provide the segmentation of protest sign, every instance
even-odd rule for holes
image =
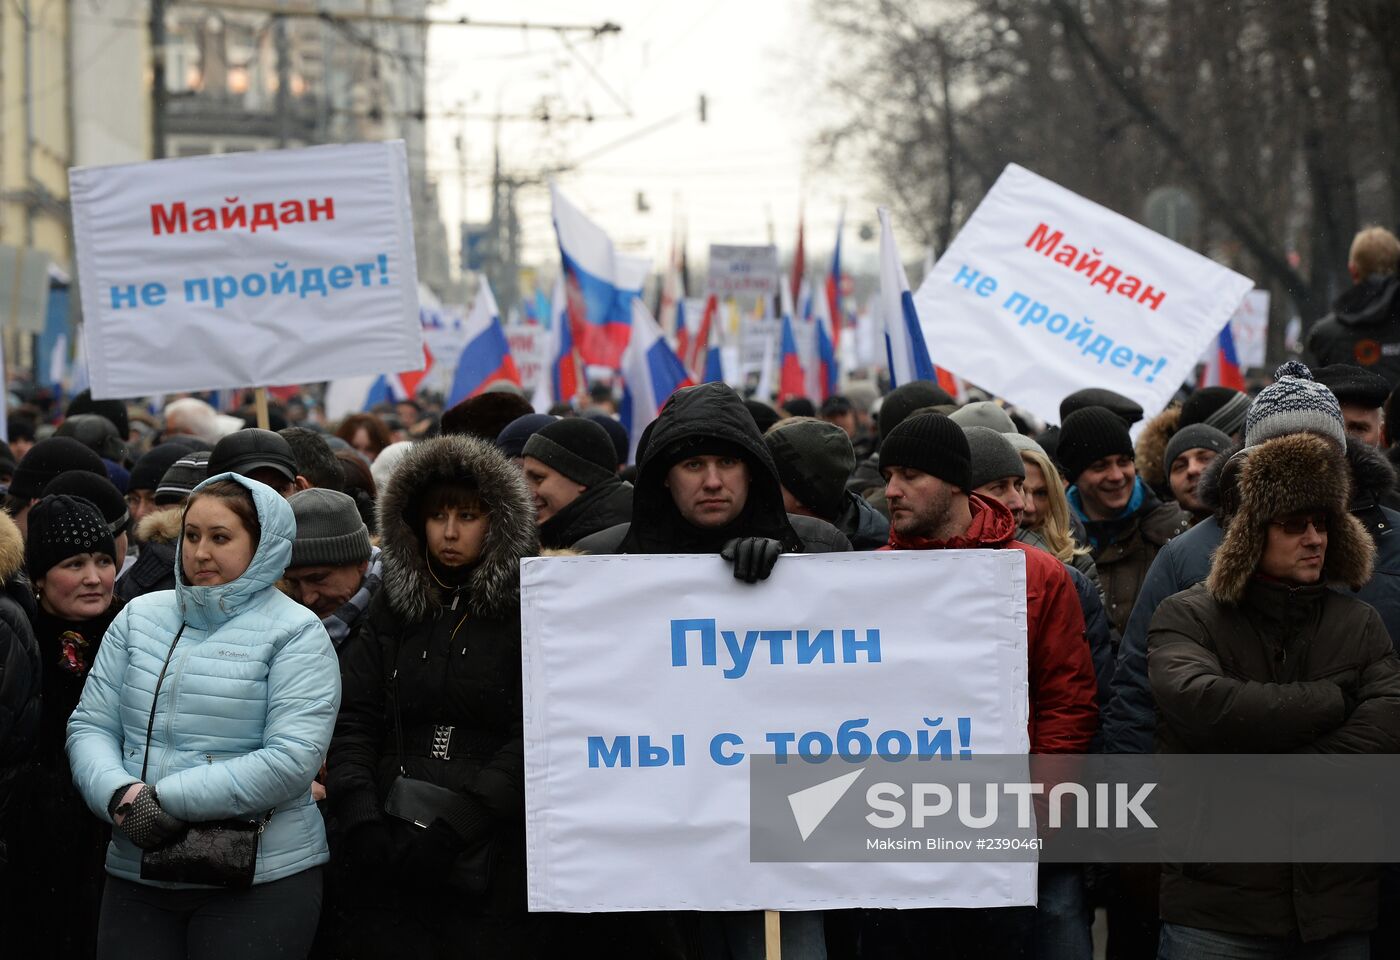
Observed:
[[[1265,367],[1270,303],[1270,291],[1256,288],[1248,293],[1229,322],[1232,330],[1238,363],[1242,369]]]
[[[538,323],[516,323],[506,326],[506,334],[520,377],[522,388],[532,393],[544,375],[545,365],[548,361],[549,331]]]
[[[526,559],[521,566],[529,908],[548,911],[717,910],[1026,905],[1035,902],[1035,863],[843,862],[751,862],[749,765],[778,754],[792,764],[808,764],[800,756],[905,753],[910,763],[930,770],[938,757],[1027,753],[1025,558],[1019,551],[941,551],[783,556],[764,584],[737,583],[728,564],[716,556],[624,556]],[[786,825],[803,843],[811,824]],[[848,796],[864,803],[864,785]]]
[[[1140,402],[1149,417],[1165,406],[1203,351],[1253,286],[1249,279],[1013,163],[1003,173],[916,293],[914,301],[930,352],[942,368],[1056,423],[1063,396],[1089,385],[1111,389]]]
[[[771,305],[779,290],[779,269],[777,247],[770,245],[730,245],[712,244],[709,249],[709,261],[706,295],[715,295],[722,301],[732,299],[738,303],[742,312],[752,312],[756,303],[763,300]]]
[[[415,258],[404,143],[398,141],[152,161],[148,163],[72,169],[70,183],[82,303],[89,338],[92,390],[95,397],[130,397],[161,393],[304,382],[423,368]]]

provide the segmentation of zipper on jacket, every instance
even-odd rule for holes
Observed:
[[[171,746],[173,738],[173,722],[176,714],[174,703],[178,693],[180,680],[188,658],[183,655],[176,667],[175,677],[167,688],[171,694],[168,700],[167,718],[164,727],[164,739],[165,747],[158,773],[158,780],[163,778],[167,775],[171,752]]]

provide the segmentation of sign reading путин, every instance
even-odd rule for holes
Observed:
[[[1028,749],[1025,560],[1020,551],[930,551],[784,556],[764,584],[737,583],[728,564],[714,556],[613,556],[526,559],[521,570],[529,904],[545,911],[813,909],[862,907],[1011,906],[1035,903],[1035,863],[758,862],[751,847],[750,778],[760,760],[844,775],[839,761],[886,757],[925,771],[983,754],[1024,755]],[[804,797],[778,799],[801,846],[831,806]]]
[[[70,170],[70,188],[92,391],[99,398],[317,381],[394,370],[421,370],[423,360],[410,199],[403,141],[163,160]]]

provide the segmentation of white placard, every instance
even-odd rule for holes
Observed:
[[[933,551],[784,556],[766,582],[752,586],[735,581],[729,565],[716,556],[623,556],[526,559],[521,571],[529,905],[535,911],[721,910],[1024,905],[1035,903],[1035,863],[784,863],[750,862],[748,761],[722,766],[710,754],[711,739],[721,732],[739,736],[746,754],[774,753],[768,733],[822,731],[834,736],[844,720],[867,717],[870,732],[919,730],[928,717],[970,717],[974,754],[1024,754],[1028,751],[1025,562],[1020,551]],[[741,672],[724,638],[710,664],[696,633],[682,638],[683,664],[677,663],[673,621],[708,619],[743,640],[750,631],[835,631],[834,663],[798,657],[792,648],[775,664],[774,641],[759,643]],[[676,736],[684,737],[685,765],[606,764],[590,754],[590,736],[607,742],[644,736],[670,750]],[[846,656],[843,628],[864,639],[878,629],[878,656]]]
[[[397,141],[152,161],[147,163],[70,170],[70,183],[83,312],[86,323],[93,395],[100,398],[315,381],[422,368],[415,255],[404,143]]]
[[[1270,302],[1270,292],[1265,289],[1255,289],[1248,293],[1231,319],[1230,323],[1238,363],[1242,371],[1265,366]]]
[[[1063,397],[1086,386],[1112,389],[1140,403],[1149,418],[1165,406],[1206,347],[1254,284],[1247,278],[1013,163],[1006,169],[913,297],[933,363],[1054,423]]]

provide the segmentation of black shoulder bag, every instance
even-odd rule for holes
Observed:
[[[141,879],[157,881],[237,888],[247,888],[253,884],[259,838],[272,814],[271,810],[260,820],[231,819],[191,823],[183,835],[158,849],[143,851],[140,872]],[[171,645],[156,684],[148,726],[141,778],[146,783],[147,766],[159,692],[175,648],[185,628],[183,622]]]

